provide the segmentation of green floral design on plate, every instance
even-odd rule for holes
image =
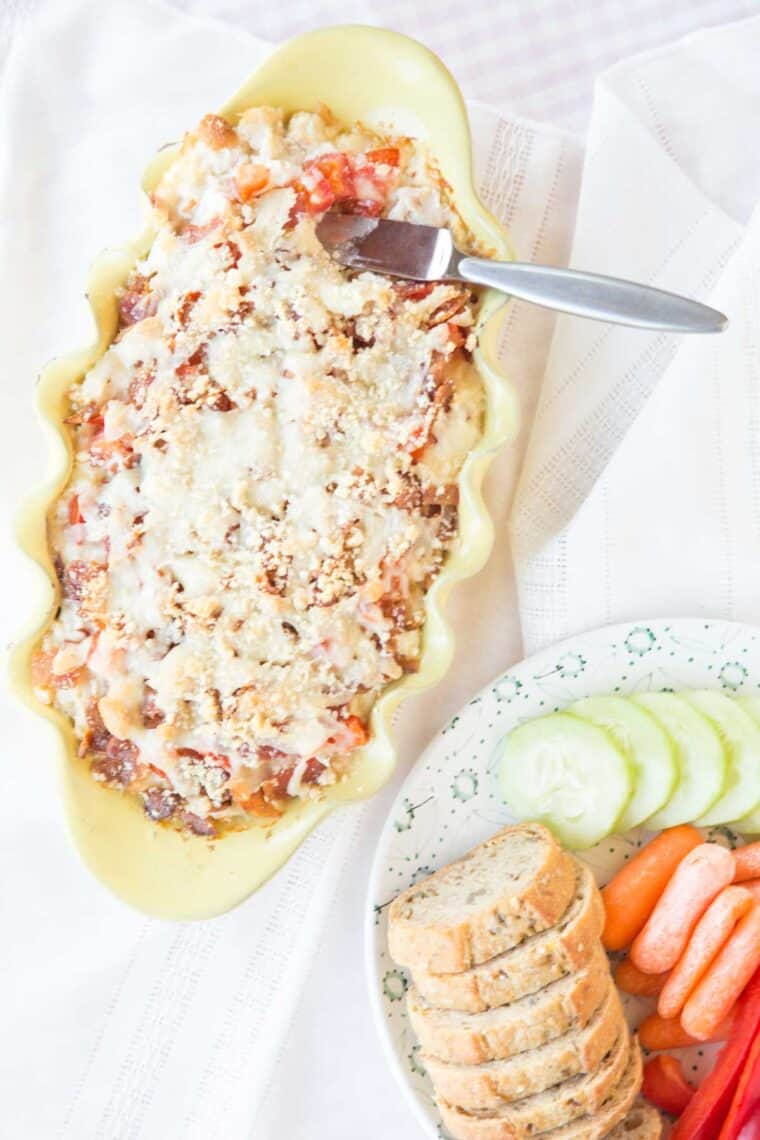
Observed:
[[[476,774],[472,769],[459,771],[454,777],[451,786],[451,793],[454,799],[464,802],[468,801],[477,793],[479,781]]]
[[[399,1002],[404,996],[408,988],[408,981],[404,973],[397,969],[386,971],[383,981],[383,991],[387,999],[392,1002]]]
[[[639,626],[632,629],[626,638],[624,644],[629,653],[633,655],[642,656],[649,652],[655,647],[657,640],[652,630],[647,627]]]
[[[718,676],[722,686],[732,691],[736,691],[740,690],[748,677],[748,670],[740,662],[734,661],[729,661],[724,664],[720,670]]]

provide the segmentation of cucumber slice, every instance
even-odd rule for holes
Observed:
[[[524,723],[516,728],[505,738],[499,774],[501,789],[505,800],[518,819],[540,819],[570,849],[583,849],[593,846],[612,831],[632,792],[632,780],[626,759],[605,731],[574,716],[563,713],[556,713]]]
[[[669,801],[645,823],[648,829],[666,828],[693,821],[702,815],[717,801],[723,790],[726,778],[727,757],[716,728],[687,701],[681,696],[665,692],[635,693],[630,699],[654,716],[669,735],[675,746],[678,771],[678,781]]]
[[[722,740],[728,759],[727,781],[720,797],[697,821],[701,827],[727,823],[739,819],[755,810],[760,804],[760,729],[749,713],[724,693],[706,690],[684,693],[685,700],[712,723]]]
[[[760,809],[756,809],[728,826],[741,834],[753,836],[760,835]],[[760,696],[743,695],[733,698],[736,704],[740,706],[760,728]]]
[[[628,831],[638,826],[664,806],[674,791],[679,776],[675,748],[670,738],[655,718],[643,708],[623,697],[615,696],[599,696],[583,699],[574,703],[567,711],[605,730],[628,761],[633,782],[633,792],[617,824],[617,831]]]

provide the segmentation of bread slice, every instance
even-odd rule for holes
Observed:
[[[607,1134],[606,1140],[659,1140],[662,1134],[663,1124],[660,1114],[653,1106],[641,1102],[634,1105],[627,1115],[612,1131]]]
[[[472,1013],[503,1005],[535,992],[573,971],[584,968],[601,935],[604,923],[604,911],[600,893],[590,869],[574,860],[575,894],[556,925],[528,938],[517,946],[470,969],[456,974],[438,974],[418,968],[414,972],[414,981],[417,989],[427,1003],[440,1009],[457,1010]]]
[[[637,1042],[628,1043],[627,1037],[623,1042],[621,1066],[617,1051],[593,1077],[577,1078],[542,1093],[508,1105],[490,1113],[468,1113],[439,1099],[437,1103],[445,1127],[455,1140],[531,1140],[541,1133],[541,1140],[601,1140],[626,1117],[640,1089],[642,1077],[641,1055]]]
[[[474,1014],[448,1009],[441,1010],[427,1003],[415,986],[411,986],[407,996],[407,1007],[411,1024],[426,1056],[453,1064],[474,1065],[505,1058],[524,1051],[538,1048],[550,1040],[587,1025],[606,997],[610,980],[608,958],[598,941],[591,950],[588,964],[577,973],[567,975],[512,1003]]]
[[[553,926],[561,917],[572,897],[575,880],[574,863],[547,829],[540,824],[528,823],[505,828],[461,858],[408,889],[390,904],[388,934],[390,953],[397,963],[408,968],[438,974],[465,971],[523,942],[527,938]]]
[[[497,1109],[507,1101],[518,1101],[552,1088],[580,1075],[596,1073],[605,1057],[611,1054],[620,1041],[620,1055],[625,1055],[627,1032],[621,1002],[614,983],[610,977],[605,999],[588,1025],[509,1058],[478,1065],[451,1064],[423,1056],[423,1062],[432,1081],[438,1097],[467,1111]]]

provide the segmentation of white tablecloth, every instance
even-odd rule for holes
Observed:
[[[362,969],[361,923],[367,873],[378,829],[401,777],[426,739],[472,691],[520,654],[520,632],[506,522],[527,429],[514,449],[497,462],[487,488],[499,535],[495,556],[472,589],[456,596],[452,614],[461,634],[457,662],[441,689],[407,707],[399,723],[400,777],[368,806],[327,825],[255,901],[215,923],[173,927],[143,920],[107,896],[74,861],[63,832],[54,779],[43,758],[50,745],[47,729],[6,701],[2,710],[6,746],[3,913],[3,1130],[35,1140],[191,1140],[195,1137],[312,1140],[419,1135],[383,1064],[370,1017]],[[125,1],[94,4],[71,21],[58,2],[34,42],[18,43],[7,65],[0,122],[0,250],[6,270],[0,317],[8,367],[3,385],[0,503],[7,522],[24,487],[38,480],[43,446],[31,412],[30,377],[48,355],[86,336],[86,307],[75,299],[87,262],[101,245],[136,227],[135,175],[152,149],[223,98],[255,61],[256,45],[213,25],[178,24],[169,10]],[[684,574],[681,562],[660,592],[657,550],[677,550],[679,502],[656,514],[662,472],[683,410],[676,396],[701,370],[692,347],[680,354],[648,411],[650,430],[618,477],[593,490],[614,453],[636,435],[628,430],[677,345],[620,333],[563,321],[550,363],[540,415],[546,429],[533,440],[515,516],[525,628],[531,645],[606,617],[637,612],[640,582],[645,606],[670,607]],[[389,24],[422,37],[443,55],[469,94],[565,125],[580,126],[588,118],[593,74],[616,59],[703,25],[750,13],[754,4],[714,0],[669,4],[602,0],[591,7],[563,2],[455,5],[353,4],[292,2],[288,7],[217,0],[183,0],[183,6],[275,40],[317,22],[356,19]],[[631,241],[615,212],[663,143],[656,111],[669,92],[656,56],[648,70],[615,73],[600,91],[591,131],[592,154],[573,255],[592,268],[628,272],[706,294],[723,275],[717,300],[738,314],[757,288],[751,241],[752,173],[701,161],[703,150],[690,153],[688,122],[679,137],[677,107],[668,107],[664,166],[649,172],[654,193],[665,184],[673,197],[646,205],[662,230]],[[742,377],[742,398],[722,402],[703,379],[693,417],[676,436],[678,463],[672,483],[691,505],[687,523],[722,550],[720,574],[710,550],[688,602],[731,615],[749,612],[753,550],[745,544],[741,524],[753,502],[730,506],[754,459],[755,404],[748,312],[712,368]],[[484,189],[511,227],[524,256],[561,262],[568,257],[581,150],[569,136],[473,108]],[[546,315],[514,305],[503,346],[530,421],[552,326]],[[713,113],[709,138],[735,160],[736,110],[746,104],[748,128],[757,122],[750,75],[735,70],[736,37],[725,51],[725,82],[735,72],[737,91],[724,91],[732,131]],[[8,641],[29,606],[29,567],[3,548],[3,635]],[[0,8],[7,45],[36,5],[32,0]],[[707,90],[699,39],[688,53],[692,98]],[[638,480],[645,489],[628,515],[635,456],[649,451],[653,461]],[[614,146],[620,124],[642,148],[625,169]],[[712,402],[729,417],[719,448],[703,414]],[[154,31],[138,56],[128,50],[146,18]],[[664,519],[651,546],[639,542],[652,513]],[[742,426],[745,449],[727,471],[724,459]],[[598,418],[612,374],[617,401]],[[620,577],[620,555],[631,549],[634,570]],[[703,527],[693,504],[707,501],[710,522]],[[81,210],[82,171],[93,203]],[[613,202],[600,227],[595,202]],[[690,432],[703,427],[697,463]],[[156,74],[168,43],[174,63]],[[689,478],[700,479],[699,499],[688,494]],[[660,248],[673,254],[664,267],[656,261]],[[35,801],[25,790],[34,767]],[[569,466],[574,497],[565,495]],[[600,181],[614,167],[619,181]],[[593,366],[600,352],[610,368]]]

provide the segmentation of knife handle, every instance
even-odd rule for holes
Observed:
[[[593,319],[654,330],[685,333],[713,333],[722,331],[728,322],[724,314],[689,298],[626,280],[567,269],[522,263],[498,262],[472,257],[462,257],[457,266],[458,275],[467,281],[496,289],[520,299],[545,307]]]

